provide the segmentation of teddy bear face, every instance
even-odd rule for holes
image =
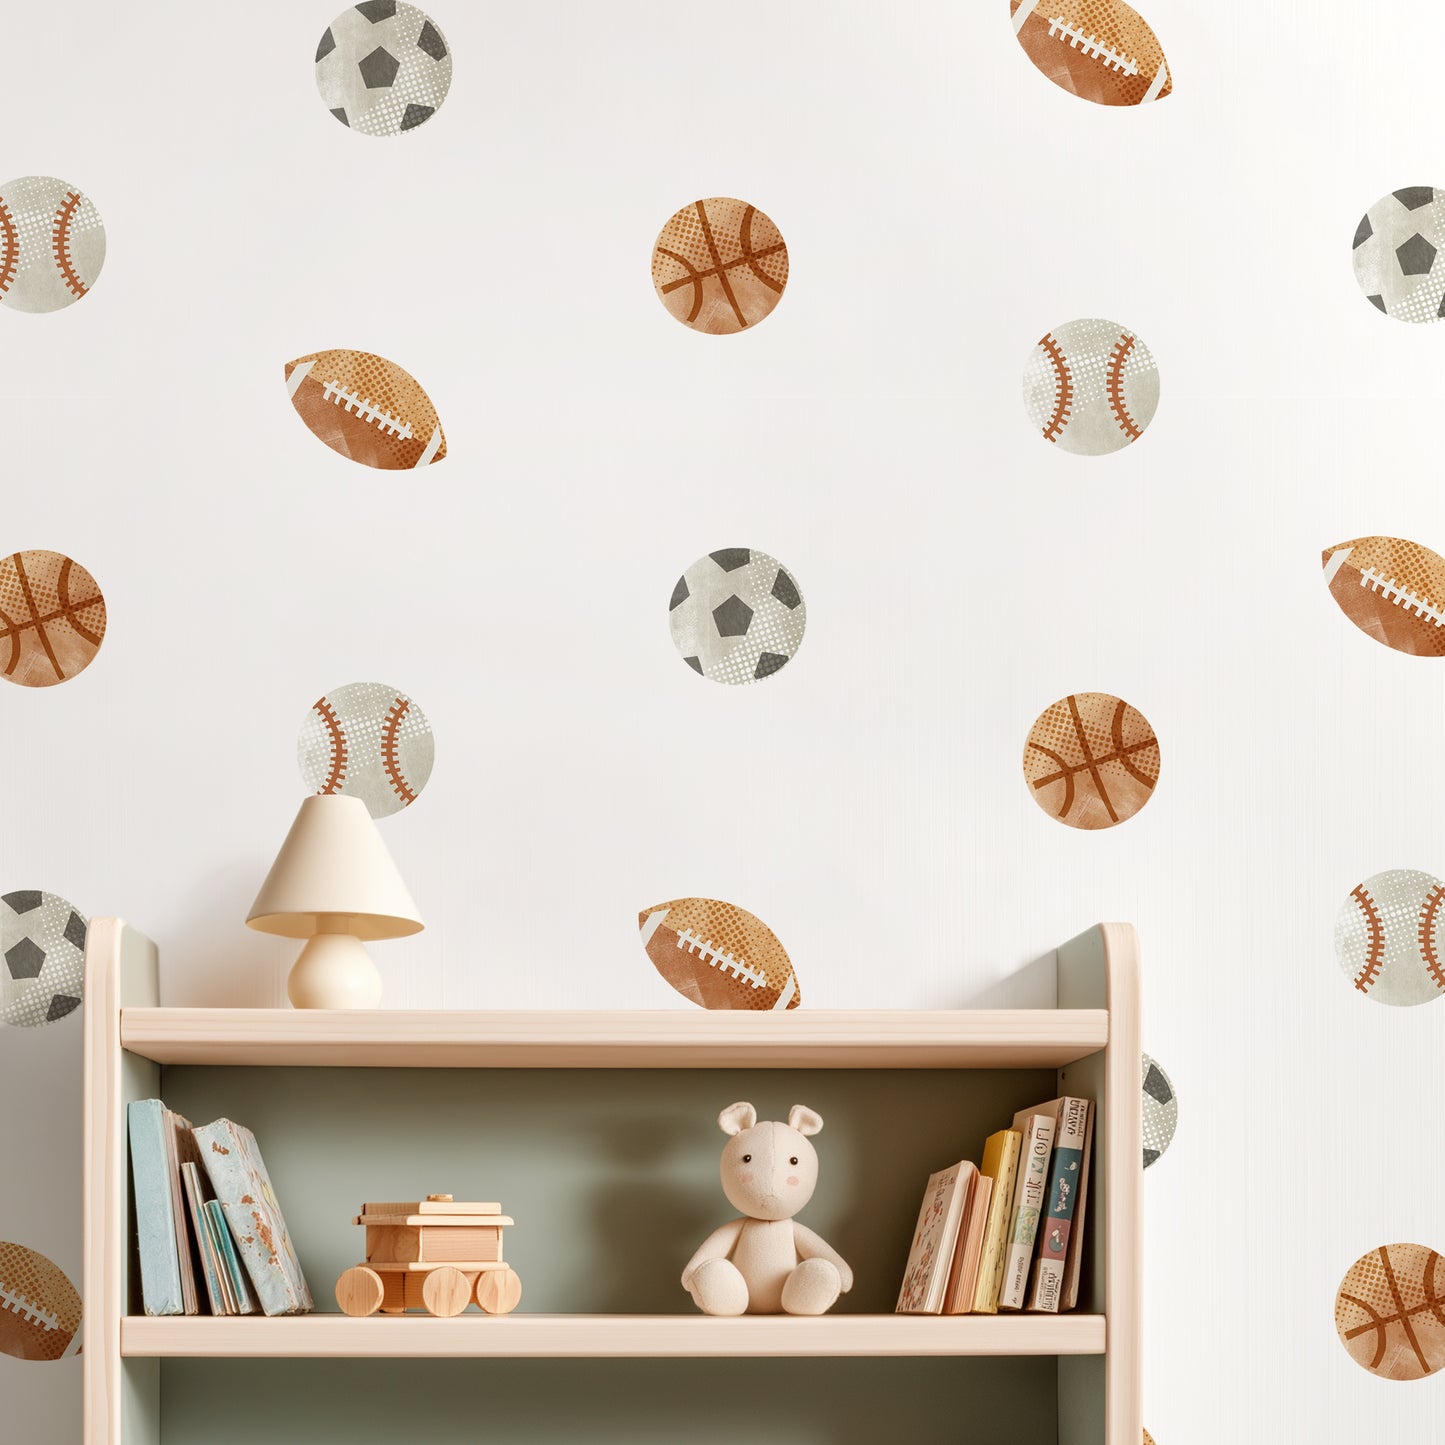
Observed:
[[[735,1134],[724,1147],[721,1160],[721,1183],[728,1201],[742,1214],[761,1220],[783,1220],[791,1218],[808,1203],[817,1185],[818,1159],[813,1145],[801,1132],[780,1121],[762,1122]]]

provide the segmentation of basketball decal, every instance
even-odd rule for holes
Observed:
[[[747,910],[723,901],[706,898],[685,898],[656,905],[637,914],[643,949],[663,978],[681,995],[708,1009],[787,1010],[800,1006],[802,993],[786,950],[770,928]]]
[[[1367,300],[1385,315],[1404,322],[1429,324],[1445,316],[1445,260],[1439,257],[1445,245],[1445,191],[1429,186],[1412,186],[1392,192],[1374,204],[1361,219],[1354,234],[1352,250],[1355,278]]]
[[[1061,88],[1088,101],[1111,106],[1133,106],[1161,99],[1172,93],[1172,83],[1162,47],[1148,24],[1125,0],[1009,0],[1014,34],[1036,68]]]
[[[446,456],[446,443],[438,414],[423,387],[400,366],[374,354],[344,348],[306,355],[285,364],[286,386],[294,407],[312,433],[332,449],[361,464],[380,469],[411,469],[440,461]]]
[[[36,548],[0,558],[0,676],[26,687],[48,687],[71,679],[86,668],[97,654],[106,633],[106,604],[98,584],[84,567],[61,553]]]
[[[36,1026],[52,1023],[72,1013],[82,1001],[84,973],[84,955],[87,921],[65,898],[38,890],[15,890],[0,896],[0,1024]]]
[[[1361,630],[1374,640],[1405,654],[1437,657],[1445,654],[1445,559],[1423,545],[1400,538],[1377,536],[1353,539],[1323,550],[1321,556],[1326,586],[1342,612]]]
[[[53,176],[24,176],[0,185],[0,305],[24,312],[51,312],[70,306],[88,294],[103,267],[106,245],[104,226],[95,205],[76,187]]]
[[[1416,1243],[1384,1245],[1355,1261],[1340,1283],[1335,1302],[1335,1325],[1342,1344],[1356,1363],[1385,1380],[1406,1381],[1431,1376],[1445,1367],[1445,1260],[1434,1250]]]
[[[1074,828],[1093,830],[1112,827],[1129,819],[1147,804],[1159,779],[1161,761],[1159,744],[1146,718],[1120,698],[1104,693],[1073,694],[1051,705],[1035,722],[1024,745],[1023,772],[1036,803],[1054,818]]]
[[[1156,1445],[1147,1428],[1142,1430],[1142,1445]]]
[[[1405,1006],[1427,1003],[1445,995],[1445,883],[1427,873],[1402,869],[1378,873],[1355,887],[1337,911],[1334,948],[1339,965],[1358,992],[1376,1003]]]
[[[408,696],[385,684],[364,682],[337,687],[317,701],[306,716],[297,741],[298,762],[305,785],[315,794],[342,794],[362,799],[374,819],[396,813],[416,800],[429,778],[434,762],[434,740],[428,718]]]
[[[796,580],[783,565],[765,553],[746,548],[728,548],[707,554],[689,567],[676,581],[669,603],[669,623],[673,641],[685,663],[701,676],[718,682],[739,685],[764,679],[778,672],[798,653],[806,625],[806,606]]]
[[[1177,1125],[1178,1109],[1177,1097],[1171,1081],[1160,1065],[1145,1053],[1141,1061],[1141,1103],[1143,1150],[1142,1165],[1146,1170],[1170,1147]]]
[[[15,1243],[0,1240],[0,1352],[27,1361],[52,1361],[80,1353],[81,1299],[65,1273],[43,1254]]]
[[[1139,439],[1156,414],[1159,398],[1159,374],[1151,351],[1132,331],[1106,319],[1073,320],[1044,335],[1031,352],[1024,372],[1023,395],[1027,416],[1041,438],[1065,451],[1086,455],[1105,455],[1119,450]]]
[[[781,234],[770,218],[750,204],[729,197],[699,200],[678,211],[664,226],[654,246],[652,265],[653,284],[664,306],[674,317],[696,331],[725,335],[747,329],[766,317],[780,301],[788,279],[788,252]]]
[[[415,6],[396,0],[367,0],[342,12],[320,38],[315,57],[316,83],[324,105],[339,122],[367,136],[394,136],[417,129],[435,114],[448,94],[453,71],[450,47],[436,22]]]

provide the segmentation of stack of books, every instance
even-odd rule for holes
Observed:
[[[895,1312],[960,1314],[1023,1310],[1058,1312],[1074,1308],[1078,1298],[1093,1125],[1094,1106],[1091,1100],[1064,1097],[1019,1112],[1010,1127],[988,1137],[980,1165],[965,1160],[930,1176],[925,1192]]]
[[[308,1312],[314,1304],[253,1133],[225,1118],[198,1128],[155,1098],[129,1104],[128,1120],[144,1312],[148,1315],[249,1314],[283,1315]],[[204,1300],[197,1286],[198,1275],[204,1285]]]

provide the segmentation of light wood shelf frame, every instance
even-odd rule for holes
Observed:
[[[95,919],[88,932],[85,1085],[84,1445],[160,1445],[160,1360],[167,1358],[475,1358],[1052,1356],[1058,1358],[1058,1445],[1137,1445],[1142,1433],[1140,1398],[1141,1184],[1139,977],[1137,937],[1129,924],[1099,924],[1056,950],[1058,1008],[1033,1010],[755,1013],[320,1011],[159,1008],[156,947],[120,919]],[[315,1067],[998,1069],[1056,1068],[1060,1087],[1098,1100],[1086,1294],[1075,1314],[942,1317],[831,1314],[820,1318],[517,1314],[503,1318],[349,1318],[330,1314],[278,1319],[131,1316],[126,1105],[161,1092],[161,1067],[168,1064]]]

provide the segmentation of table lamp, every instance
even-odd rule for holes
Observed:
[[[296,1008],[361,1009],[379,1006],[383,980],[361,941],[410,935],[423,929],[423,921],[361,799],[338,794],[306,797],[245,922],[255,930],[308,941],[290,971],[287,996]]]

